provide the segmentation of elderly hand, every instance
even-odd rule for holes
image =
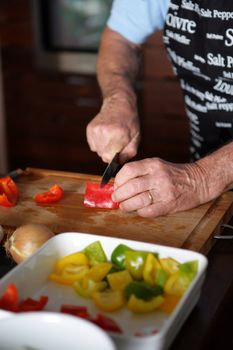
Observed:
[[[142,217],[155,217],[193,208],[211,199],[208,192],[208,183],[205,175],[205,170],[196,163],[184,164],[175,164],[164,161],[158,158],[152,158],[125,164],[116,176],[114,186],[114,192],[112,197],[114,201],[120,202],[120,209],[128,212],[135,211]]]
[[[139,119],[137,113],[136,107],[126,99],[120,99],[113,96],[106,98],[100,112],[87,126],[87,140],[91,150],[97,152],[104,162],[110,162],[116,153],[119,152],[119,157],[120,163],[123,163],[136,155],[138,146],[140,139],[140,132]]]

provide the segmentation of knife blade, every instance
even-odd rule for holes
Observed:
[[[100,186],[101,188],[104,187],[115,174],[119,166],[119,153],[116,153],[111,162],[107,165],[106,169],[105,169],[101,179]]]
[[[8,176],[12,178],[13,179],[15,179],[19,177],[20,175],[25,174],[26,174],[26,171],[19,168],[14,170],[13,170],[7,173],[5,176]]]

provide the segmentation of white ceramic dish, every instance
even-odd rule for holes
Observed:
[[[158,311],[152,313],[141,315],[136,315],[129,312],[126,308],[110,314],[105,314],[117,322],[123,330],[122,334],[110,334],[119,350],[139,350],[143,349],[152,350],[164,350],[168,348],[184,322],[199,299],[202,284],[204,280],[207,265],[207,261],[206,257],[196,252],[164,246],[103,236],[73,232],[60,234],[51,239],[27,260],[16,267],[12,270],[0,280],[0,296],[4,291],[10,282],[14,282],[17,286],[21,298],[32,297],[36,298],[45,295],[49,296],[49,301],[46,307],[46,311],[59,311],[61,304],[67,304],[86,305],[93,318],[99,311],[95,307],[91,300],[79,297],[71,287],[61,285],[48,281],[47,277],[53,269],[56,260],[71,253],[81,250],[94,241],[100,240],[106,254],[109,259],[112,251],[118,244],[123,243],[135,249],[155,252],[159,253],[160,257],[171,257],[182,263],[191,260],[198,260],[199,264],[198,272],[188,289],[173,312],[169,315]],[[139,333],[143,336],[135,335]]]
[[[91,323],[82,319],[68,315],[51,312],[30,312],[13,315],[8,315],[0,320],[0,349],[5,350],[62,350],[66,349],[73,350],[93,350],[93,339],[96,343],[95,349],[102,350],[116,350],[116,347],[110,337],[98,327]]]

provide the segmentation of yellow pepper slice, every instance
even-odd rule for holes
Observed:
[[[85,265],[78,266],[71,264],[69,264],[65,266],[61,274],[61,277],[65,280],[67,280],[73,282],[79,280],[80,280],[85,276],[89,269],[89,267]]]
[[[68,285],[71,285],[74,281],[81,280],[85,275],[89,269],[89,267],[84,265],[78,266],[73,265],[71,264],[67,264],[69,265],[65,266],[61,274],[59,274],[55,272],[50,274],[48,279],[57,283]]]
[[[73,283],[73,281],[66,279],[65,280],[62,276],[55,273],[51,273],[48,277],[49,280],[60,284],[67,285],[72,285]]]
[[[159,261],[152,253],[148,253],[143,270],[143,278],[147,283],[151,285],[155,285],[156,279],[156,275],[159,269],[161,269],[161,265]]]
[[[151,299],[148,301],[143,300],[138,298],[133,294],[132,294],[127,304],[128,309],[133,312],[136,313],[144,313],[151,312],[160,307],[164,300],[163,296],[160,295]]]
[[[62,271],[66,265],[70,265],[71,264],[81,266],[79,265],[84,265],[89,266],[89,261],[86,255],[82,252],[76,252],[62,258],[58,260],[57,261],[55,267],[55,271],[57,274],[61,274]]]
[[[176,306],[179,302],[181,298],[180,296],[173,295],[169,294],[165,294],[164,297],[164,301],[159,308],[162,311],[169,314],[170,313],[174,310]]]
[[[103,311],[108,312],[112,312],[117,310],[123,307],[125,303],[126,302],[122,291],[116,290],[114,291],[110,289],[108,289],[101,292],[95,292],[93,295],[93,300],[97,308],[98,308]]]
[[[178,271],[179,269],[179,262],[172,258],[163,258],[159,259],[161,265],[164,270],[170,274],[172,274]]]
[[[105,263],[99,263],[99,264],[92,267],[89,270],[85,276],[85,278],[90,279],[96,282],[99,282],[105,278],[108,273],[111,269],[112,268],[112,264],[107,262],[103,262]]]
[[[164,287],[164,291],[168,294],[179,296],[182,296],[188,287],[191,282],[188,276],[183,273],[182,273],[179,271],[177,271],[177,272],[171,275],[170,276],[167,280]]]
[[[84,286],[82,282],[83,281],[75,281],[73,285],[74,288],[77,293],[81,296],[85,298],[92,298],[92,297],[95,292],[104,290],[107,286],[107,282],[103,281],[99,282],[94,282],[93,280],[89,279],[88,281],[87,279],[87,284]]]
[[[128,270],[124,270],[122,271],[121,271],[113,273],[107,275],[107,279],[110,286],[112,290],[118,290],[122,291],[129,283],[133,281],[133,280]]]

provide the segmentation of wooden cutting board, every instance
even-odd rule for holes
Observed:
[[[133,213],[125,213],[119,210],[110,210],[85,208],[83,204],[83,200],[86,182],[91,181],[99,182],[101,177],[89,175],[31,168],[27,168],[25,174],[21,175],[15,180],[20,190],[20,196],[17,206],[10,208],[0,207],[0,225],[13,229],[27,223],[42,223],[48,226],[56,233],[69,232],[73,231],[118,237],[183,248],[198,251],[206,254],[214,243],[213,235],[221,232],[221,224],[229,221],[233,212],[233,192],[227,192],[217,199],[194,209],[179,213],[156,218],[152,219],[142,218]],[[33,199],[36,193],[47,191],[53,184],[58,184],[64,189],[65,193],[64,197],[60,202],[53,205],[41,206],[36,204]]]

